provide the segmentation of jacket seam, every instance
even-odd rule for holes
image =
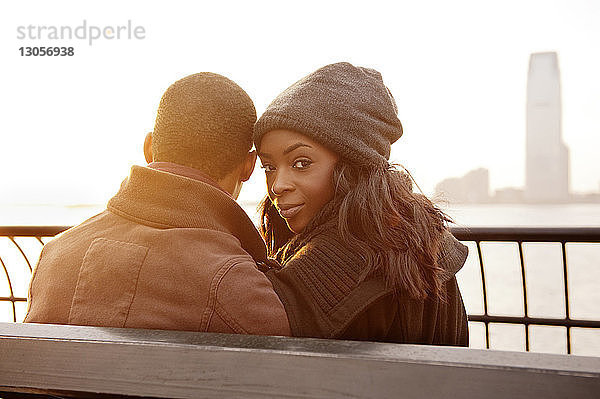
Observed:
[[[227,273],[242,257],[234,257],[236,258],[229,259],[221,266],[213,278],[209,290],[209,294],[206,309],[203,314],[198,331],[208,331],[213,315],[217,310],[216,304],[217,302],[217,293],[219,285]]]
[[[144,264],[149,252],[149,248],[145,247],[146,249],[143,260],[142,259],[141,264],[138,270],[137,276],[133,294],[125,317],[125,322],[124,320],[123,326],[125,326],[128,320],[130,311],[136,296],[140,278],[141,271],[144,265]]]
[[[215,313],[222,319],[225,324],[237,333],[246,334],[250,333],[240,325],[235,319],[235,318],[228,313],[223,306],[217,299],[216,302],[217,306],[215,306]]]

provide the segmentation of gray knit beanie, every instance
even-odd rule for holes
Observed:
[[[259,149],[261,139],[267,132],[279,129],[292,130],[306,135],[325,146],[349,161],[365,167],[385,165],[390,155],[391,144],[401,137],[403,132],[401,123],[397,116],[397,107],[394,99],[389,90],[384,84],[380,73],[373,69],[353,66],[349,63],[344,62],[325,66],[296,82],[275,98],[254,126],[254,143]]]
[[[152,148],[154,160],[172,162],[200,169],[214,178],[218,179],[223,177],[242,162],[252,146],[253,125],[256,121],[256,113],[253,102],[246,92],[232,80],[216,73],[202,72],[185,77],[172,84],[162,96],[158,109],[155,126],[152,136]]]

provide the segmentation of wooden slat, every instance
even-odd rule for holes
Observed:
[[[478,350],[462,348],[384,344],[378,343],[144,330],[114,329],[109,328],[0,323],[0,386],[130,395],[185,398],[224,397],[361,398],[433,398],[464,397],[475,398],[592,397],[600,391],[600,358],[560,355]]]

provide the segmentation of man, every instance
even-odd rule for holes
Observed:
[[[257,263],[266,262],[266,250],[260,235],[248,217],[235,201],[242,185],[252,174],[257,154],[251,151],[252,129],[257,117],[252,101],[240,87],[225,77],[211,73],[199,73],[179,80],[166,90],[160,102],[154,130],[146,139],[144,147],[147,160],[152,162],[146,167],[134,166],[118,192],[109,202],[105,211],[62,234],[44,247],[30,283],[28,311],[24,322],[68,324],[136,328],[164,329],[272,335],[290,335],[289,323],[282,304],[273,290],[271,283],[257,267]]]

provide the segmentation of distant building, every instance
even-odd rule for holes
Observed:
[[[488,202],[490,198],[489,195],[489,174],[487,169],[481,168],[469,172],[462,177],[458,178],[448,178],[437,184],[435,190],[437,196],[441,196],[450,202],[459,203],[475,203]]]
[[[588,203],[600,203],[600,193],[570,193],[569,151],[562,138],[562,108],[560,74],[557,54],[553,52],[531,53],[529,66],[527,88],[526,160],[525,188],[508,187],[496,190],[493,196],[489,196],[489,183],[488,170],[482,168],[471,171],[462,177],[448,178],[437,184],[435,188],[436,195],[450,202],[463,203],[563,203],[567,202]]]
[[[493,198],[493,202],[500,203],[522,203],[523,201],[524,190],[520,188],[507,187],[509,188],[497,189]]]
[[[531,54],[529,67],[527,89],[526,173],[526,180],[524,198],[527,202],[565,202],[569,200],[569,155],[568,150],[562,139],[562,113],[560,76],[557,56],[555,52]]]

